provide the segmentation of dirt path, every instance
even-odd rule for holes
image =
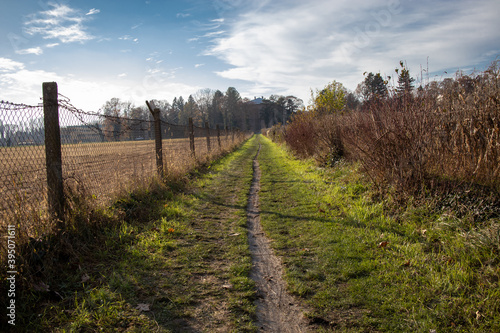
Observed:
[[[257,309],[258,327],[261,332],[307,332],[307,323],[304,317],[303,312],[294,299],[286,292],[286,285],[282,278],[283,272],[279,258],[275,256],[269,244],[269,240],[265,236],[260,223],[259,202],[260,177],[261,175],[258,160],[257,160],[261,147],[259,143],[259,148],[253,162],[253,178],[249,196],[247,211],[248,231],[248,236],[253,265],[250,276],[256,283],[258,300],[256,301]]]

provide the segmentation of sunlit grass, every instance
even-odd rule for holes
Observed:
[[[499,261],[497,247],[493,246],[498,230],[484,227],[482,232],[467,232],[465,220],[436,213],[421,206],[415,209],[412,205],[394,212],[389,196],[382,202],[355,166],[341,162],[332,169],[318,168],[313,161],[297,160],[268,140],[264,140],[259,162],[262,170],[261,195],[262,222],[266,232],[273,240],[272,244],[284,261],[289,290],[306,301],[312,309],[308,316],[312,318],[322,318],[322,329],[339,329],[347,331],[377,331],[406,332],[438,330],[443,331],[493,332],[499,329],[499,315],[498,280],[500,272],[495,266]]]

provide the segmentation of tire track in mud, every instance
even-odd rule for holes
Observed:
[[[260,222],[259,199],[258,193],[260,189],[260,178],[261,174],[258,159],[261,147],[261,143],[253,160],[253,177],[249,195],[247,210],[248,238],[252,260],[252,268],[250,276],[256,283],[257,293],[256,308],[257,306],[257,324],[260,332],[307,332],[307,323],[304,317],[302,309],[286,290],[286,285],[282,278],[283,272],[280,259],[275,256],[263,231]]]

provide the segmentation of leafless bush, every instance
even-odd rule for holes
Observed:
[[[365,102],[361,110],[323,115],[315,111],[298,113],[286,128],[284,139],[298,157],[314,157],[320,164],[329,164],[341,155],[360,161],[373,181],[380,185],[390,185],[403,194],[414,194],[427,189],[434,190],[451,185],[463,190],[465,184],[481,187],[477,193],[494,192],[497,198],[500,189],[500,61],[495,61],[486,72],[469,76],[457,74],[456,78],[432,83],[414,93],[404,93],[394,91],[386,96]],[[272,129],[273,135],[277,136],[277,129]]]
[[[402,97],[394,95],[371,104],[362,112],[349,113],[341,119],[343,130],[342,140],[351,156],[361,160],[367,171],[376,182],[387,182],[406,192],[420,190],[424,186],[432,186],[436,181],[447,180],[476,183],[500,190],[500,80],[498,63],[494,63],[488,70],[474,77],[458,75],[456,79],[444,83],[439,95],[429,88],[416,95]]]
[[[341,128],[339,120],[342,116],[335,114],[327,114],[319,115],[314,112],[303,112],[296,115],[293,120],[286,128],[286,132],[284,138],[286,142],[297,156],[304,158],[312,157],[317,160],[320,165],[330,165],[344,155],[344,150],[341,133]]]

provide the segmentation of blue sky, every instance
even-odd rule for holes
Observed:
[[[468,73],[474,69],[483,70],[500,55],[500,1],[496,0],[412,0],[322,0],[216,0],[212,1],[192,0],[163,1],[157,0],[50,0],[0,0],[0,99],[31,104],[40,103],[42,81],[56,81],[59,85],[59,92],[70,98],[74,105],[85,110],[98,110],[109,98],[116,97],[141,105],[147,99],[171,99],[181,95],[185,98],[203,88],[226,90],[230,86],[235,87],[243,97],[266,96],[273,94],[295,95],[308,103],[311,89],[321,88],[334,79],[353,91],[363,79],[363,71],[380,72],[384,75],[392,75],[400,60],[406,61],[413,76],[433,80],[452,74],[460,69]],[[429,63],[429,74],[421,71],[427,67]]]

